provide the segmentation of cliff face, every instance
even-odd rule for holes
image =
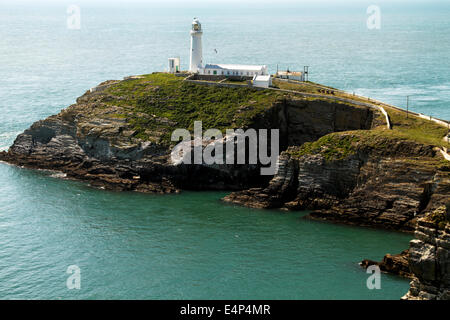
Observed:
[[[409,263],[410,269],[414,275],[413,279],[410,285],[410,290],[402,299],[421,300],[450,300],[450,223],[443,225],[434,221],[428,217],[424,217],[418,221],[417,228],[415,234],[415,239],[410,242],[409,257]],[[434,211],[433,215],[447,215],[448,222],[450,215],[449,205],[447,209],[443,206]]]
[[[247,88],[232,88],[210,87],[188,83],[173,75],[153,74],[121,81],[108,81],[77,99],[77,103],[55,115],[35,123],[17,138],[8,151],[0,153],[0,160],[27,167],[62,171],[69,177],[88,181],[94,186],[122,190],[134,190],[144,192],[175,192],[181,189],[217,189],[238,190],[268,183],[270,177],[260,175],[260,164],[252,165],[176,165],[171,162],[170,153],[175,143],[170,141],[171,132],[176,128],[185,128],[193,133],[193,121],[203,120],[203,129],[214,128],[221,130],[228,128],[280,129],[280,147],[282,151],[289,146],[315,140],[326,134],[337,131],[361,129],[370,129],[377,120],[377,114],[368,108],[344,105],[328,101],[302,99],[273,91],[254,90]],[[203,141],[203,146],[207,145],[210,141]]]
[[[388,139],[382,135],[354,132],[346,132],[333,134],[323,138],[311,145],[300,148],[290,148],[279,157],[279,170],[267,187],[235,192],[224,198],[225,201],[258,208],[283,208],[293,210],[313,210],[309,218],[320,219],[362,225],[409,231],[414,230],[415,222],[425,211],[434,209],[448,201],[450,192],[450,173],[448,167],[439,165],[440,159],[433,147],[402,140]]]

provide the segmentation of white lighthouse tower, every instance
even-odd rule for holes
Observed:
[[[197,18],[194,18],[192,24],[192,28],[190,32],[191,36],[191,45],[190,60],[190,64],[189,71],[196,73],[203,67],[202,54],[202,30],[201,25]]]

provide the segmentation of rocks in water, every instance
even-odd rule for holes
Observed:
[[[402,299],[415,300],[450,300],[450,220],[440,220],[436,220],[436,216],[448,216],[450,211],[444,206],[436,209],[428,215],[418,220],[417,226],[415,234],[415,239],[410,242],[409,257],[409,263],[410,269],[413,274],[413,279],[410,284],[410,288],[408,292]]]
[[[398,254],[393,255],[389,254],[386,254],[381,262],[365,259],[360,264],[363,268],[367,268],[372,265],[378,265],[381,271],[397,275],[408,278],[412,278],[413,276],[410,270],[408,261],[409,255],[409,250],[405,250]]]
[[[278,157],[277,164],[277,173],[266,188],[254,188],[247,190],[231,193],[222,200],[254,208],[279,208],[289,199],[295,196],[297,170],[296,163],[288,154],[284,153]]]

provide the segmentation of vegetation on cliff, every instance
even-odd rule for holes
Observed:
[[[445,229],[446,225],[450,223],[450,203],[446,203],[448,204],[446,206],[442,206],[433,211],[427,215],[424,219],[426,221],[434,223],[440,229]]]
[[[173,129],[177,127],[192,130],[194,121],[201,120],[204,128],[215,128],[221,130],[228,128],[246,128],[251,124],[254,117],[262,113],[274,103],[282,94],[272,91],[262,91],[246,87],[238,88],[232,88],[198,85],[183,81],[183,78],[171,74],[156,73],[119,82],[106,89],[109,99],[105,102],[109,106],[118,106],[122,108],[122,112],[113,116],[124,118],[129,123],[135,131],[135,136],[144,140],[149,140],[153,130],[162,131],[160,143],[168,143]]]
[[[327,161],[340,160],[345,158],[356,152],[356,145],[361,138],[356,134],[344,133],[331,133],[313,142],[308,142],[300,146],[290,147],[287,151],[293,158],[300,158],[301,156],[313,154],[322,154]]]
[[[380,153],[388,154],[392,152],[392,146],[398,142],[409,142],[413,144],[421,145],[424,150],[431,150],[435,147],[445,146],[447,144],[443,140],[443,136],[447,133],[445,128],[429,121],[417,118],[411,118],[407,119],[405,115],[398,111],[390,110],[389,112],[393,126],[392,131],[382,127],[378,127],[371,130],[362,130],[331,133],[313,142],[307,143],[301,146],[295,146],[286,151],[296,158],[304,155],[321,153],[327,161],[341,160],[355,153],[359,150],[365,148],[375,149]],[[435,159],[434,163],[445,171],[450,171],[449,162],[444,160]],[[403,150],[406,152],[400,152],[407,154],[409,150]]]
[[[385,105],[382,106],[388,114],[392,125],[392,130],[382,132],[388,139],[398,139],[415,141],[420,143],[442,147],[450,147],[448,143],[442,139],[448,133],[448,129],[431,121],[415,116],[410,113],[409,116],[404,112],[398,110]],[[295,91],[307,94],[319,94],[324,97],[329,97],[329,99],[340,98],[362,103],[369,103],[380,107],[380,103],[365,97],[350,94],[334,88],[315,83],[309,82],[298,83],[274,80],[274,85],[279,89]]]
[[[101,104],[106,108],[114,108],[109,117],[125,121],[131,127],[131,135],[138,139],[163,144],[170,144],[170,134],[174,128],[185,128],[192,131],[194,121],[202,120],[204,129],[215,128],[222,130],[229,128],[248,128],[253,124],[255,119],[266,111],[276,102],[290,96],[290,93],[272,90],[256,90],[245,86],[234,88],[199,85],[184,81],[183,77],[162,73],[154,73],[111,83],[100,95]],[[442,147],[448,144],[442,140],[447,133],[447,129],[435,123],[411,115],[407,118],[405,113],[391,108],[385,108],[389,115],[392,125],[392,130],[387,130],[383,125],[369,131],[349,132],[350,136],[332,134],[312,143],[308,143],[301,147],[295,147],[292,153],[298,155],[323,151],[327,159],[340,159],[355,152],[359,140],[363,139],[365,144],[378,148],[388,146],[387,140],[405,140],[414,141],[425,145]],[[334,89],[312,83],[290,83],[275,80],[275,84],[278,88],[306,93],[317,93],[320,88]],[[333,97],[350,98],[361,103],[361,97],[355,97],[340,91],[332,92],[329,99],[325,98],[304,97],[305,100],[321,100],[332,101]],[[357,106],[352,104],[334,100],[335,103]]]

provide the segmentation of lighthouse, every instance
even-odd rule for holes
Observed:
[[[190,60],[190,64],[189,71],[196,73],[203,68],[202,53],[202,30],[201,25],[197,18],[193,18],[192,27],[190,32],[191,36],[191,45]]]

